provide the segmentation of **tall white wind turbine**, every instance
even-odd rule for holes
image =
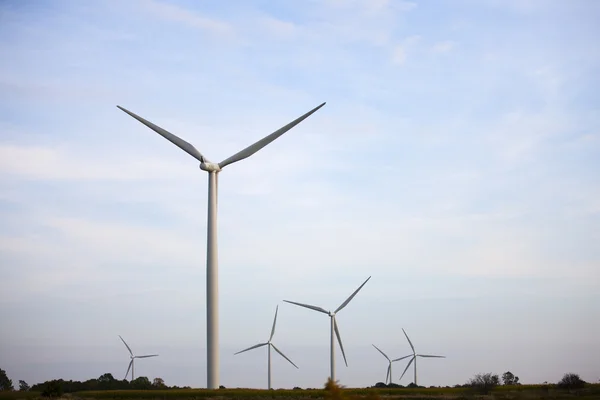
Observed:
[[[409,355],[399,358],[391,360],[383,351],[373,344],[372,344],[374,348],[380,352],[388,361],[389,363],[387,370],[385,383],[387,384],[391,384],[392,382],[392,363],[395,362],[399,361],[406,358],[410,357],[412,355]]]
[[[432,358],[445,358],[445,356],[432,355],[416,354],[415,349],[411,341],[406,333],[402,327],[402,329],[410,345],[413,352],[412,358],[411,358],[406,367],[400,379],[401,380],[411,364],[412,363],[414,362],[414,384],[417,385],[417,357]]]
[[[235,355],[257,348],[264,346],[268,346],[268,387],[269,391],[272,387],[271,382],[271,347],[278,353],[295,367],[297,368],[299,367],[295,364],[276,347],[272,342],[273,336],[274,336],[277,317],[278,309],[277,305],[273,324],[269,340],[266,342],[255,345],[248,348],[235,353]]]
[[[218,340],[218,263],[217,240],[217,220],[218,174],[224,167],[249,157],[266,146],[311,115],[327,103],[322,104],[293,121],[219,163],[212,163],[190,143],[146,120],[120,106],[117,107],[168,140],[200,162],[200,169],[209,173],[208,186],[207,248],[206,292],[207,304],[207,388],[216,390],[219,386],[219,363]]]
[[[155,357],[159,355],[157,354],[138,356],[134,356],[134,355],[131,349],[121,336],[119,335],[120,338],[128,350],[130,354],[131,361],[130,362],[124,379],[126,379],[129,372],[131,369],[131,381],[135,380],[134,379],[134,360],[137,358],[144,358]]]
[[[335,382],[335,356],[334,352],[335,348],[335,338],[336,336],[346,365],[348,366],[345,354],[336,320],[336,314],[348,305],[348,304],[369,280],[372,277],[368,277],[363,284],[348,297],[334,312],[328,311],[320,307],[286,300],[283,301],[293,304],[327,314],[330,318],[330,378]]]

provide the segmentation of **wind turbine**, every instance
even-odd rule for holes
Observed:
[[[127,348],[130,354],[131,361],[130,362],[124,379],[126,379],[128,374],[131,368],[131,381],[135,380],[134,379],[134,360],[137,358],[146,358],[158,356],[158,354],[147,355],[139,356],[134,356],[134,355],[131,349],[120,335],[119,336]]]
[[[408,363],[400,379],[401,380],[404,375],[411,364],[414,360],[414,383],[416,387],[417,385],[417,363],[416,361],[417,357],[432,358],[445,358],[445,356],[431,355],[416,354],[415,349],[411,341],[406,333],[402,327],[402,329],[413,351],[413,354],[411,359]]]
[[[399,358],[391,360],[383,351],[373,344],[372,344],[375,349],[377,350],[387,359],[389,363],[386,375],[386,378],[385,383],[387,384],[391,384],[392,382],[392,363],[410,357],[410,355],[409,355]]]
[[[209,173],[208,186],[207,248],[207,277],[206,281],[207,311],[207,388],[216,390],[219,386],[218,322],[218,263],[217,240],[217,220],[218,174],[224,167],[249,157],[269,144],[311,115],[327,103],[323,103],[300,117],[219,163],[212,163],[190,143],[146,120],[120,106],[117,107],[168,140],[200,162],[200,169]]]
[[[277,317],[278,309],[277,305],[273,324],[269,340],[267,342],[258,344],[233,354],[235,355],[257,348],[264,346],[268,346],[268,389],[271,390],[271,347],[284,358],[294,366],[297,368],[299,368],[272,343],[272,339],[274,335]]]
[[[283,301],[293,304],[327,314],[330,318],[330,370],[331,368],[330,377],[335,382],[335,357],[334,353],[335,347],[335,341],[334,332],[340,347],[346,366],[348,366],[335,316],[340,311],[351,301],[364,285],[368,282],[371,277],[368,277],[362,285],[349,296],[334,312],[328,311],[320,307],[286,300]]]

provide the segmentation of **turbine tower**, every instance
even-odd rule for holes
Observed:
[[[401,380],[404,375],[411,364],[414,360],[414,383],[417,387],[417,357],[432,358],[445,358],[445,356],[431,355],[416,354],[415,349],[411,341],[406,333],[402,327],[402,329],[411,347],[413,352],[412,357],[408,363],[400,379]]]
[[[363,284],[346,299],[334,312],[328,311],[320,307],[286,300],[283,300],[286,302],[327,314],[330,318],[330,378],[335,382],[335,356],[334,352],[335,348],[335,338],[336,336],[346,365],[348,366],[345,354],[336,320],[336,314],[348,305],[348,304],[368,281],[372,277],[368,277]]]
[[[218,174],[224,167],[249,157],[269,144],[311,115],[327,103],[323,103],[300,117],[219,163],[210,162],[206,157],[191,144],[175,135],[165,130],[120,106],[117,107],[168,140],[200,162],[200,169],[209,173],[208,186],[207,248],[206,290],[207,302],[207,388],[216,390],[219,386],[218,321],[218,264],[217,241],[217,220]]]
[[[380,352],[388,361],[389,363],[386,375],[386,379],[385,381],[386,385],[392,383],[392,363],[395,362],[399,361],[406,358],[410,357],[410,355],[409,355],[399,358],[391,360],[383,351],[373,344],[372,344],[374,348]]]
[[[158,354],[148,355],[138,356],[134,356],[134,355],[131,349],[120,335],[119,336],[120,338],[128,350],[130,354],[131,361],[130,362],[124,379],[126,379],[129,372],[131,369],[131,381],[135,380],[134,379],[134,360],[137,358],[146,358],[158,356]]]
[[[267,342],[258,344],[233,354],[235,355],[257,348],[264,346],[268,346],[268,388],[270,391],[272,387],[271,384],[271,347],[284,358],[294,366],[298,369],[298,367],[273,344],[272,341],[273,335],[274,337],[276,323],[278,310],[278,306],[277,305],[273,324],[269,340]]]

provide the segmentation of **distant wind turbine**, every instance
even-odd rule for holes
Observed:
[[[414,360],[414,384],[417,385],[417,363],[416,358],[418,357],[431,358],[445,358],[445,356],[431,355],[416,354],[415,349],[411,341],[406,333],[402,327],[402,329],[413,351],[413,354],[411,359],[408,363],[400,379],[401,380],[404,375],[411,364]]]
[[[387,370],[385,383],[387,384],[391,384],[392,382],[392,363],[395,362],[399,361],[406,358],[410,357],[412,355],[409,355],[399,358],[391,360],[383,351],[373,344],[372,344],[375,349],[377,350],[388,360],[389,364]]]
[[[351,301],[364,285],[368,282],[371,277],[368,277],[366,281],[343,302],[334,312],[328,311],[320,307],[286,300],[283,301],[293,304],[327,314],[330,318],[330,330],[331,334],[330,339],[330,378],[335,382],[335,356],[334,352],[335,348],[335,338],[336,336],[346,365],[348,366],[335,316],[340,311]]]
[[[277,305],[273,324],[269,340],[266,342],[255,345],[234,354],[235,355],[257,348],[264,346],[268,346],[268,387],[269,391],[272,388],[271,383],[271,347],[284,358],[294,366],[297,368],[299,367],[295,364],[276,347],[272,342],[273,336],[274,336],[277,317],[278,309]]]
[[[325,105],[323,103],[315,108],[279,129],[219,163],[210,162],[204,155],[188,142],[120,106],[118,108],[156,132],[200,162],[200,169],[209,173],[208,186],[207,248],[206,289],[207,325],[207,389],[219,389],[219,363],[218,340],[218,264],[217,241],[217,209],[218,187],[218,175],[224,167],[249,157],[269,144],[291,129]],[[264,165],[260,168],[265,172],[269,170],[269,165]]]
[[[131,381],[135,380],[134,379],[134,360],[137,358],[146,358],[158,356],[158,354],[147,355],[139,356],[134,356],[134,355],[131,349],[121,336],[119,335],[120,338],[123,342],[127,348],[130,354],[131,361],[130,362],[124,379],[126,379],[130,369],[131,371]]]

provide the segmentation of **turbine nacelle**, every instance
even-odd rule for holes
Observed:
[[[221,168],[218,163],[206,162],[207,161],[200,163],[200,169],[209,172],[220,172],[221,170]]]

